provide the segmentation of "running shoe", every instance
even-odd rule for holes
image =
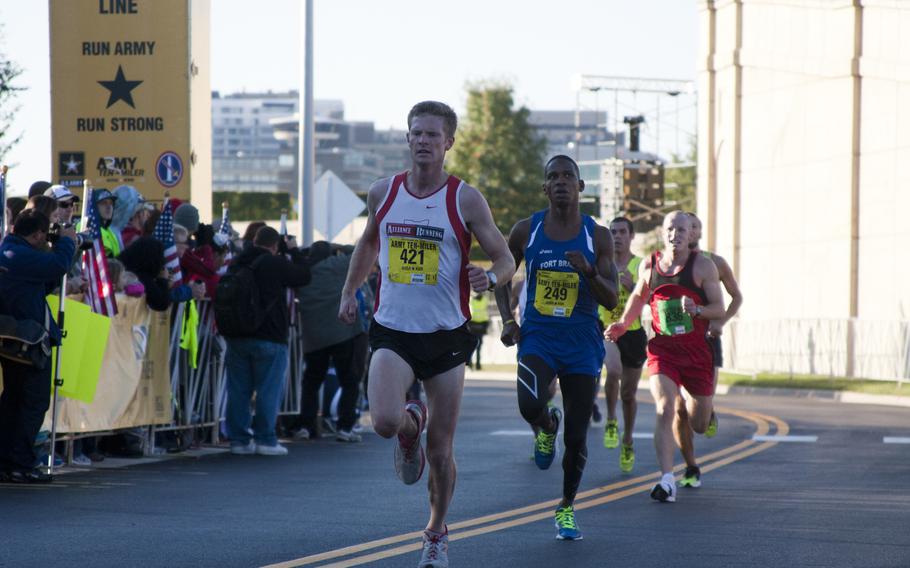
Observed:
[[[425,531],[423,538],[423,548],[420,563],[419,561],[418,568],[446,568],[449,566],[447,553],[448,543],[448,534],[446,529],[445,534],[431,535]]]
[[[592,409],[592,422],[595,424],[600,424],[603,419],[602,414],[597,403],[595,402]]]
[[[633,469],[635,461],[635,455],[633,447],[631,444],[622,444],[619,460],[620,468],[623,473],[630,473]]]
[[[686,487],[697,488],[701,486],[700,475],[700,468],[697,466],[687,466],[683,476],[679,483],[680,487]]]
[[[541,430],[536,437],[535,446],[535,452],[534,456],[537,467],[542,470],[548,469],[554,460],[557,454],[556,441],[559,429],[562,413],[558,408],[552,407],[549,410],[549,414],[554,425],[554,429],[552,433]]]
[[[675,483],[670,483],[663,481],[659,481],[652,489],[650,495],[652,499],[662,502],[676,502],[676,487]]]
[[[425,466],[426,458],[421,442],[421,437],[426,423],[427,409],[423,402],[418,400],[412,400],[407,402],[405,410],[413,416],[417,423],[417,435],[412,439],[405,438],[399,434],[397,443],[394,452],[394,462],[396,474],[407,486],[416,483],[421,477]]]
[[[705,432],[705,436],[708,438],[712,438],[717,434],[718,428],[718,419],[716,414],[713,410],[710,419],[709,424]]]
[[[555,525],[557,529],[556,539],[561,540],[581,540],[583,537],[575,521],[574,508],[570,506],[558,508],[555,513]]]
[[[618,421],[614,419],[612,420],[608,419],[606,423],[603,440],[605,448],[612,449],[616,448],[619,444]]]

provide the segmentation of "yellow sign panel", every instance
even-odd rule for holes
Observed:
[[[55,181],[77,187],[83,179],[89,179],[95,187],[113,188],[122,184],[132,185],[149,200],[161,200],[166,190],[173,197],[188,200],[190,196],[190,95],[189,0],[50,0],[52,122],[52,146]]]

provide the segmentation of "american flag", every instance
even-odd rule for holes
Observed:
[[[231,262],[233,257],[232,251],[233,231],[229,218],[229,210],[225,203],[223,206],[221,224],[218,233],[225,236],[227,239],[228,244],[227,252],[225,256],[223,265],[219,268],[218,273],[222,275],[226,273],[227,269]]]
[[[91,236],[93,240],[92,248],[83,252],[83,270],[87,279],[87,296],[92,310],[96,313],[111,317],[117,314],[117,306],[115,296],[115,290],[110,279],[110,273],[100,230],[100,217],[90,189],[87,196],[87,220],[85,229]]]
[[[161,215],[158,220],[153,233],[153,238],[161,242],[164,247],[165,266],[170,274],[170,279],[174,286],[178,286],[182,285],[182,274],[174,236],[173,206],[171,201],[166,198]]]

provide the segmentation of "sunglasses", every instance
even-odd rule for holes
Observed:
[[[57,207],[58,205],[58,208],[68,209],[75,205],[77,202],[74,200],[69,200],[71,201],[66,201],[58,202]]]

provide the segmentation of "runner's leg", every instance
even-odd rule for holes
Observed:
[[[428,484],[431,513],[426,529],[441,533],[445,531],[445,519],[454,491],[457,473],[453,450],[454,437],[463,393],[465,367],[460,365],[441,374],[426,380],[423,384],[427,395],[429,420],[427,424],[427,459],[429,463],[429,475]]]
[[[651,392],[655,402],[657,416],[654,437],[654,442],[658,461],[662,474],[672,474],[673,466],[673,458],[675,447],[672,430],[672,424],[674,420],[676,400],[679,395],[679,388],[674,381],[665,375],[658,374],[650,376],[650,384]]]
[[[413,438],[417,433],[417,424],[405,410],[406,394],[415,378],[412,368],[400,356],[390,349],[380,348],[373,353],[370,364],[370,378],[368,395],[371,419],[375,432],[386,439],[400,434],[407,438]]]
[[[687,466],[693,467],[697,466],[694,447],[694,433],[691,427],[686,402],[682,396],[677,398],[675,413],[675,417],[673,423],[673,434],[677,445]]]
[[[632,445],[633,441],[632,437],[638,408],[636,397],[642,370],[641,368],[631,368],[623,367],[620,394],[622,404],[624,423],[623,437],[622,442],[627,445]]]
[[[574,374],[560,377],[559,384],[562,393],[564,409],[564,424],[563,437],[566,451],[563,460],[564,479],[563,484],[563,498],[560,507],[567,507],[573,504],[587,460],[587,449],[586,444],[588,424],[590,420],[594,393],[595,377],[588,375]]]
[[[547,404],[553,395],[555,373],[541,357],[531,354],[520,358],[518,365],[518,384],[517,389],[519,408],[522,416],[532,427],[536,432],[540,429],[552,432],[553,426]],[[591,408],[589,406],[588,415],[590,415]]]
[[[623,373],[623,369],[619,350],[615,342],[605,341],[606,355],[604,359],[604,363],[606,370],[605,392],[607,415],[607,420],[617,420],[616,408],[618,399],[620,394],[620,384]]]

